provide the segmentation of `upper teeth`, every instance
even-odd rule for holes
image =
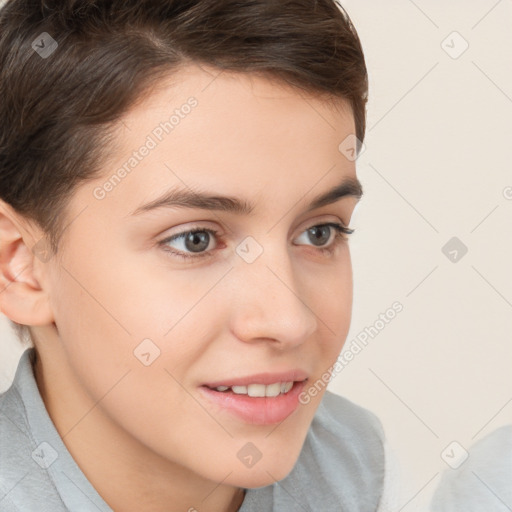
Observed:
[[[236,394],[245,394],[254,397],[273,397],[277,396],[281,393],[287,393],[293,386],[293,381],[289,382],[279,382],[268,385],[260,384],[251,384],[247,386],[232,386],[231,389]],[[227,386],[219,386],[213,389],[220,391],[225,391],[230,388]]]

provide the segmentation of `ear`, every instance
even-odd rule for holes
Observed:
[[[0,311],[13,321],[23,325],[32,326],[51,324],[54,320],[47,293],[48,291],[43,288],[37,276],[44,274],[44,259],[36,256],[37,250],[33,253],[31,249],[38,246],[37,242],[42,239],[41,231],[30,229],[29,224],[23,217],[16,213],[10,205],[0,199]]]

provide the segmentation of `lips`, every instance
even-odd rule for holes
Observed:
[[[214,404],[220,411],[226,411],[240,420],[257,425],[266,425],[281,422],[293,413],[299,405],[298,396],[304,387],[307,380],[307,372],[297,369],[291,371],[276,373],[262,373],[249,376],[208,383],[199,387],[200,394],[210,405]]]

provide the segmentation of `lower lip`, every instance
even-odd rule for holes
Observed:
[[[296,410],[299,404],[298,398],[305,385],[306,381],[296,382],[288,393],[282,394],[275,397],[251,397],[247,395],[240,394],[236,394],[231,391],[221,392],[216,391],[205,386],[201,386],[199,389],[208,400],[233,413],[247,423],[258,425],[268,425],[282,422]]]

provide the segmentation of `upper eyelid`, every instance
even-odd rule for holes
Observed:
[[[206,223],[210,221],[205,220],[203,221],[191,222],[192,226],[191,227],[169,235],[163,238],[163,240],[189,233],[195,231],[216,231],[216,236],[223,237],[234,232],[231,228],[224,229],[220,229],[209,227]],[[337,223],[348,229],[350,223],[343,222],[339,216],[330,214],[337,219],[333,220],[328,219],[313,221],[310,223],[300,223],[306,226],[300,231],[300,235],[304,231],[313,227],[330,223],[331,222]]]

